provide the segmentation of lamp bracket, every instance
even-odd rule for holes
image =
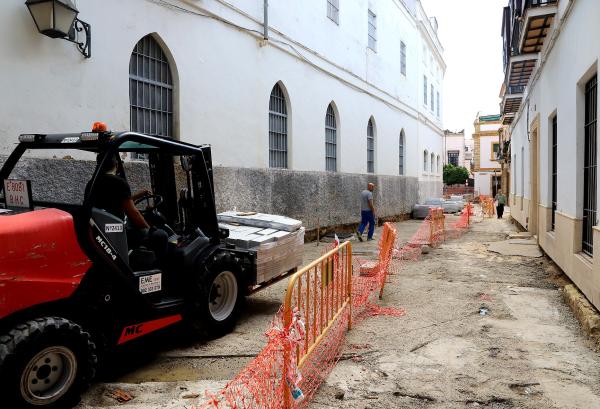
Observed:
[[[91,58],[91,25],[77,18],[74,19],[73,25],[70,32],[68,36],[64,38],[64,39],[73,43],[77,45],[78,50],[83,54],[85,58]],[[82,32],[86,33],[85,34],[85,41],[78,41],[79,37],[77,34]]]

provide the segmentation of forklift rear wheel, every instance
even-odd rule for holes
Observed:
[[[94,376],[96,363],[95,346],[90,340],[89,334],[83,331],[80,326],[66,319],[55,317],[47,317],[33,320],[17,326],[6,335],[0,337],[0,383],[9,386],[7,398],[12,407],[25,408],[60,408],[69,407],[77,403],[80,394]]]
[[[218,337],[226,334],[232,331],[238,318],[241,303],[244,297],[239,284],[239,275],[234,267],[229,265],[222,265],[220,266],[212,266],[211,270],[206,270],[201,282],[202,294],[200,310],[200,325],[204,334],[210,337]]]

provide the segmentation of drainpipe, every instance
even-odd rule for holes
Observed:
[[[267,42],[269,38],[268,35],[268,0],[264,0],[264,5],[263,10],[264,8],[263,28],[263,39]]]

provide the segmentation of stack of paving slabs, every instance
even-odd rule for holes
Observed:
[[[296,268],[302,264],[303,259],[304,229],[301,221],[277,215],[272,215],[260,213],[227,211],[218,215],[220,227],[229,229],[229,236],[225,241],[234,245],[239,248],[252,249],[256,251],[257,257],[257,284],[261,284]]]

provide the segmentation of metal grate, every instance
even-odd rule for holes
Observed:
[[[401,74],[405,75],[406,77],[406,47],[405,43],[401,41],[400,46],[400,66]]]
[[[454,166],[458,166],[459,162],[459,156],[460,152],[458,151],[449,151],[447,152],[448,158],[448,163],[454,165]]]
[[[399,143],[399,175],[404,175],[404,170],[405,152],[404,154],[405,146],[405,135],[403,129],[400,134]]]
[[[273,168],[288,168],[287,130],[287,110],[285,97],[278,83],[273,88],[270,96],[269,107],[269,166]]]
[[[433,84],[431,84],[430,89],[430,104],[431,110],[433,113],[434,109],[434,88]]]
[[[337,139],[336,141],[337,133],[337,127],[335,113],[333,108],[331,104],[330,104],[327,109],[325,120],[325,146],[326,168],[327,171],[337,171]]]
[[[583,226],[582,251],[591,256],[593,255],[593,227],[596,223],[597,203],[596,191],[597,189],[596,177],[597,159],[597,143],[596,139],[597,133],[597,75],[585,84],[585,120],[584,129],[585,141],[584,164],[584,181]]]
[[[367,130],[367,173],[374,173],[374,147],[375,143],[374,130],[372,119],[369,119]]]
[[[377,24],[376,15],[370,10],[368,10],[368,47],[374,51],[376,51],[377,35]]]
[[[132,131],[156,136],[173,137],[173,82],[169,63],[161,47],[152,36],[148,35],[141,39],[136,45],[131,55],[129,69],[130,127]],[[145,159],[145,155],[133,155],[135,159]]]
[[[327,17],[333,21],[337,24],[339,24],[339,0],[327,0]]]
[[[551,226],[551,230],[554,231],[555,229],[555,215],[557,208],[557,116],[554,116],[552,123],[552,203]]]

